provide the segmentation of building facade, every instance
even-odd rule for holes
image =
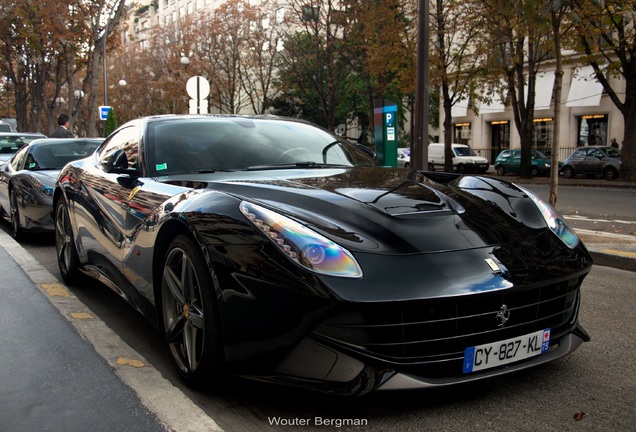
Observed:
[[[619,144],[623,141],[623,116],[605,93],[601,84],[596,80],[591,66],[565,66],[561,92],[561,120],[559,138],[559,160],[563,161],[575,148],[585,145],[610,145],[611,138],[616,138]],[[514,123],[513,108],[496,99],[489,104],[481,104],[477,113],[470,109],[466,100],[453,106],[453,141],[470,145],[475,152],[487,158],[493,163],[498,154],[504,149],[520,147],[520,138]],[[554,137],[554,84],[555,72],[549,68],[538,74],[536,86],[534,119],[533,148],[540,150],[551,150]],[[624,94],[625,84],[622,79],[612,77],[611,84],[618,94]]]

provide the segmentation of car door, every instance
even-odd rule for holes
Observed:
[[[508,160],[508,170],[513,172],[517,172],[517,174],[520,170],[521,162],[521,152],[518,150],[513,150],[511,156]]]
[[[9,160],[0,165],[0,208],[3,214],[8,217],[10,210],[9,185],[16,171],[21,170],[29,148],[26,146],[21,149]]]
[[[121,264],[125,239],[123,231],[125,213],[122,207],[128,192],[120,180],[121,174],[110,173],[106,170],[108,158],[116,151],[122,149],[136,152],[139,140],[139,127],[132,125],[121,129],[112,135],[100,147],[94,157],[85,162],[80,176],[71,189],[67,189],[67,195],[74,219],[73,224],[75,228],[80,252],[84,251],[84,260],[90,265],[95,267],[117,285],[121,287]]]
[[[601,151],[595,148],[589,148],[581,164],[582,168],[581,171],[587,174],[599,174],[602,170],[602,164],[601,160],[604,155]]]

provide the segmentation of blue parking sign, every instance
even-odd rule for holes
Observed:
[[[99,106],[99,114],[100,120],[106,121],[108,114],[112,107],[110,106]]]

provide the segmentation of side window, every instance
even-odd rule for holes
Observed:
[[[14,170],[22,170],[24,165],[24,161],[27,154],[27,147],[25,146],[16,153],[13,157],[11,161],[11,164]]]
[[[600,150],[596,149],[592,149],[589,154],[590,156],[599,157],[603,157],[604,155]]]
[[[104,143],[98,152],[99,162],[100,166],[105,166],[105,160],[116,151],[122,149],[126,154],[129,166],[130,167],[137,167],[139,153],[138,148],[140,132],[138,126],[131,126],[121,130]]]

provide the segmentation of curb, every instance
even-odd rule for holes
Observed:
[[[623,256],[617,253],[613,253],[602,251],[597,251],[589,250],[590,253],[594,261],[594,265],[599,266],[604,266],[632,272],[636,272],[636,257]]]

